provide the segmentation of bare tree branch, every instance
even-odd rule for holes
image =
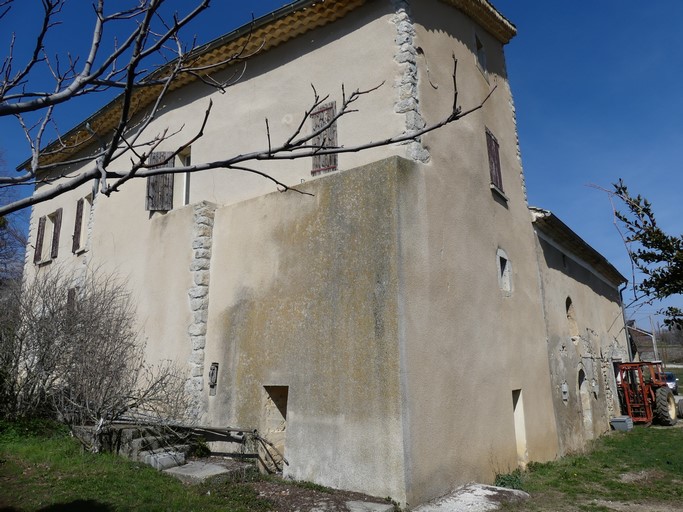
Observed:
[[[13,0],[1,0],[0,3],[0,19],[1,19],[9,12],[11,8],[11,4]]]
[[[79,68],[79,59],[69,56],[67,68],[62,70],[58,59],[48,60],[44,47],[45,34],[56,22],[64,0],[44,0],[45,9],[35,52],[21,71],[12,75],[12,50],[3,66],[3,81],[0,87],[0,115],[15,115],[23,129],[31,150],[28,171],[18,176],[0,177],[0,188],[21,185],[52,184],[36,190],[32,196],[0,206],[0,216],[52,199],[98,178],[102,193],[109,195],[117,191],[129,180],[168,173],[189,173],[215,169],[233,170],[255,174],[273,182],[279,190],[301,191],[284,183],[269,173],[258,169],[258,162],[265,161],[293,160],[340,153],[355,153],[373,148],[419,140],[423,135],[454,122],[482,108],[494,91],[495,87],[476,105],[464,111],[458,103],[457,62],[453,54],[453,110],[440,120],[421,129],[351,146],[338,145],[323,137],[327,130],[345,116],[358,112],[355,105],[358,100],[377,91],[384,83],[365,90],[356,89],[349,96],[342,84],[340,109],[324,124],[309,132],[305,129],[313,114],[329,99],[329,95],[320,96],[312,84],[313,99],[294,130],[280,143],[275,142],[266,118],[266,147],[252,152],[228,156],[214,161],[171,167],[175,157],[204,134],[213,106],[209,101],[199,129],[184,140],[167,160],[167,165],[149,164],[149,157],[165,141],[181,132],[183,127],[172,133],[168,129],[150,134],[150,128],[174,83],[184,75],[189,75],[222,92],[242,78],[248,59],[264,47],[267,41],[253,41],[254,35],[249,31],[233,55],[215,64],[197,65],[191,52],[185,51],[177,32],[207,8],[209,0],[202,0],[184,16],[174,16],[172,22],[166,22],[159,12],[164,0],[141,0],[132,8],[106,13],[104,0],[98,0],[93,6],[95,21],[90,45],[83,63]],[[72,98],[114,88],[121,88],[122,92],[118,98],[117,122],[110,133],[104,134],[86,123],[82,135],[65,140],[60,137],[45,149],[43,142],[47,127],[54,123],[54,108]],[[52,92],[29,91],[20,86],[39,62],[52,74],[55,86]],[[123,41],[101,57],[104,28],[113,22],[135,22]],[[145,78],[141,78],[143,63],[152,55],[163,55],[171,50],[176,58]],[[154,93],[154,100],[139,113],[136,99],[141,88]],[[218,80],[210,75],[213,70],[237,64],[229,79]],[[126,171],[112,170],[112,163],[123,158],[129,159]],[[88,155],[77,154],[77,150],[97,141],[99,146]],[[36,123],[30,124],[24,116],[37,111],[42,115]],[[85,169],[70,174],[72,168],[85,164]],[[0,0],[0,9],[10,3]],[[160,19],[157,29],[152,24]]]
[[[269,174],[246,165],[250,162],[305,159],[318,155],[354,153],[373,148],[417,140],[423,135],[456,121],[482,108],[496,89],[494,86],[477,105],[464,111],[457,103],[457,59],[453,58],[453,110],[444,118],[421,129],[353,146],[330,145],[325,139],[319,144],[311,144],[313,140],[344,116],[357,112],[352,106],[362,97],[377,91],[384,83],[365,90],[355,90],[348,97],[342,85],[342,103],[339,110],[326,124],[307,134],[302,133],[313,112],[329,99],[329,95],[321,97],[313,85],[313,102],[305,111],[299,124],[282,144],[273,145],[268,123],[266,123],[267,147],[261,150],[237,155],[224,159],[185,166],[150,166],[147,162],[149,155],[168,137],[168,133],[161,133],[152,138],[143,138],[173,80],[182,69],[182,61],[178,61],[138,129],[129,141],[124,137],[129,117],[130,93],[124,96],[124,105],[114,137],[96,158],[92,167],[69,179],[62,179],[58,184],[45,190],[37,191],[32,197],[0,207],[0,215],[51,199],[67,191],[72,190],[95,178],[101,178],[102,192],[107,195],[117,191],[128,181],[135,178],[143,178],[160,174],[198,172],[213,169],[230,169],[257,174],[275,183],[279,190],[298,190],[283,183]],[[108,170],[108,165],[128,151],[134,155],[128,171],[124,173]],[[209,118],[212,105],[210,101],[198,132],[175,151],[169,161],[202,136]],[[135,147],[147,147],[139,154]],[[106,181],[114,179],[110,186]],[[36,169],[43,170],[37,164]]]

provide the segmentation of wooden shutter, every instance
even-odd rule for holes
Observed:
[[[486,132],[487,146],[491,183],[502,192],[503,190],[502,178],[499,151],[499,144],[493,135],[487,129]]]
[[[75,253],[80,249],[81,243],[83,214],[84,204],[84,199],[82,198],[77,201],[76,216],[72,245],[72,252]]]
[[[168,211],[173,209],[173,199],[174,177],[174,173],[169,173],[147,177],[146,211]],[[152,168],[167,167],[174,167],[172,152],[153,152],[149,157],[148,162]]]
[[[55,212],[53,216],[53,233],[51,251],[51,258],[53,259],[57,258],[58,254],[59,244],[59,239],[61,227],[62,219],[62,208],[58,208]]]
[[[37,233],[35,246],[34,259],[34,263],[38,263],[41,261],[41,257],[43,246],[46,218],[47,217],[43,216],[39,218],[38,223]]]
[[[336,114],[336,102],[330,102],[320,106],[319,110],[311,114],[311,118],[313,123],[313,131],[314,133],[326,126],[333,119]],[[336,148],[338,144],[337,137],[336,121],[312,139],[312,145],[320,149]],[[337,170],[338,158],[338,154],[328,154],[324,155],[313,155],[312,175],[333,171]]]

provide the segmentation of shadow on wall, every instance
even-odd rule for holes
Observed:
[[[545,262],[548,268],[567,275],[573,279],[591,289],[594,293],[614,302],[620,303],[620,297],[616,287],[612,287],[600,280],[589,270],[553,247],[542,239],[538,238]]]

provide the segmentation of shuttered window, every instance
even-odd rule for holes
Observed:
[[[34,259],[34,263],[39,263],[42,258],[42,254],[44,239],[45,232],[46,216],[39,217],[38,224],[37,233],[35,246]]]
[[[321,105],[319,109],[311,114],[313,133],[317,132],[330,123],[336,114],[336,102],[330,102],[325,104]],[[314,155],[311,175],[316,175],[337,170],[338,160],[338,154],[326,154],[324,155]],[[312,145],[319,149],[335,148],[338,146],[336,121],[312,139]]]
[[[503,188],[499,150],[499,146],[498,142],[491,132],[487,128],[486,133],[487,148],[491,183],[498,191],[503,192]]]
[[[53,259],[57,258],[58,254],[59,246],[59,240],[62,221],[62,208],[58,208],[50,217],[52,221],[53,225],[53,229],[51,249],[50,258]]]
[[[50,261],[58,257],[60,235],[62,220],[62,208],[60,208],[49,215],[40,217],[38,221],[34,257],[34,264],[42,263]],[[46,246],[50,249],[47,256],[43,256]],[[51,239],[45,239],[49,235]]]
[[[147,177],[146,211],[168,211],[173,209],[173,200],[174,174],[170,173]],[[153,152],[149,157],[148,162],[152,168],[167,167],[174,167],[172,152]]]
[[[81,248],[82,230],[83,219],[84,199],[78,199],[76,207],[76,215],[73,238],[72,245],[72,252],[74,253],[78,252]]]
[[[76,204],[76,212],[72,244],[72,252],[75,254],[83,252],[86,250],[87,238],[87,229],[91,214],[92,209],[93,197],[91,193],[89,195],[78,200]]]

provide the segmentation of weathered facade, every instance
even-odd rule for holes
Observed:
[[[179,84],[149,129],[151,133],[186,125],[182,133],[194,134],[210,97],[215,107],[204,134],[183,157],[198,163],[260,148],[265,138],[262,119],[269,117],[272,140],[286,139],[310,103],[310,82],[340,103],[340,87],[367,89],[384,82],[384,86],[357,103],[360,113],[339,118],[335,132],[340,144],[351,145],[418,129],[452,111],[452,54],[458,59],[459,102],[465,109],[476,106],[496,87],[483,108],[414,142],[314,161],[266,162],[258,168],[312,195],[273,192],[270,183],[253,175],[220,169],[186,176],[176,175],[173,184],[153,185],[171,191],[172,201],[146,180],[133,180],[111,198],[92,196],[89,187],[73,191],[33,208],[30,237],[37,254],[27,262],[27,276],[59,261],[78,268],[102,268],[126,276],[136,298],[149,360],[171,359],[187,367],[187,391],[193,395],[195,419],[203,425],[256,428],[285,451],[287,476],[418,504],[470,480],[492,481],[495,474],[581,448],[587,440],[609,429],[608,418],[615,409],[612,361],[628,358],[618,291],[621,277],[608,263],[595,264],[596,253],[570,231],[557,232],[538,209],[529,214],[503,48],[516,32],[513,26],[485,0],[312,2],[301,0],[256,23],[256,31],[266,42],[264,51],[252,58],[244,77],[223,96],[198,81]],[[219,60],[240,44],[239,30],[203,48],[206,61]],[[171,152],[186,140],[170,138],[160,149]],[[160,201],[161,211],[148,210]]]
[[[609,418],[620,415],[618,399],[612,384],[615,380],[615,363],[632,360],[624,336],[624,320],[619,288],[625,279],[605,259],[586,244],[562,222],[550,212],[536,208],[531,208],[536,236],[543,303],[548,340],[548,358],[551,374],[553,398],[558,429],[559,450],[561,454],[580,451],[588,441],[609,430]]]

